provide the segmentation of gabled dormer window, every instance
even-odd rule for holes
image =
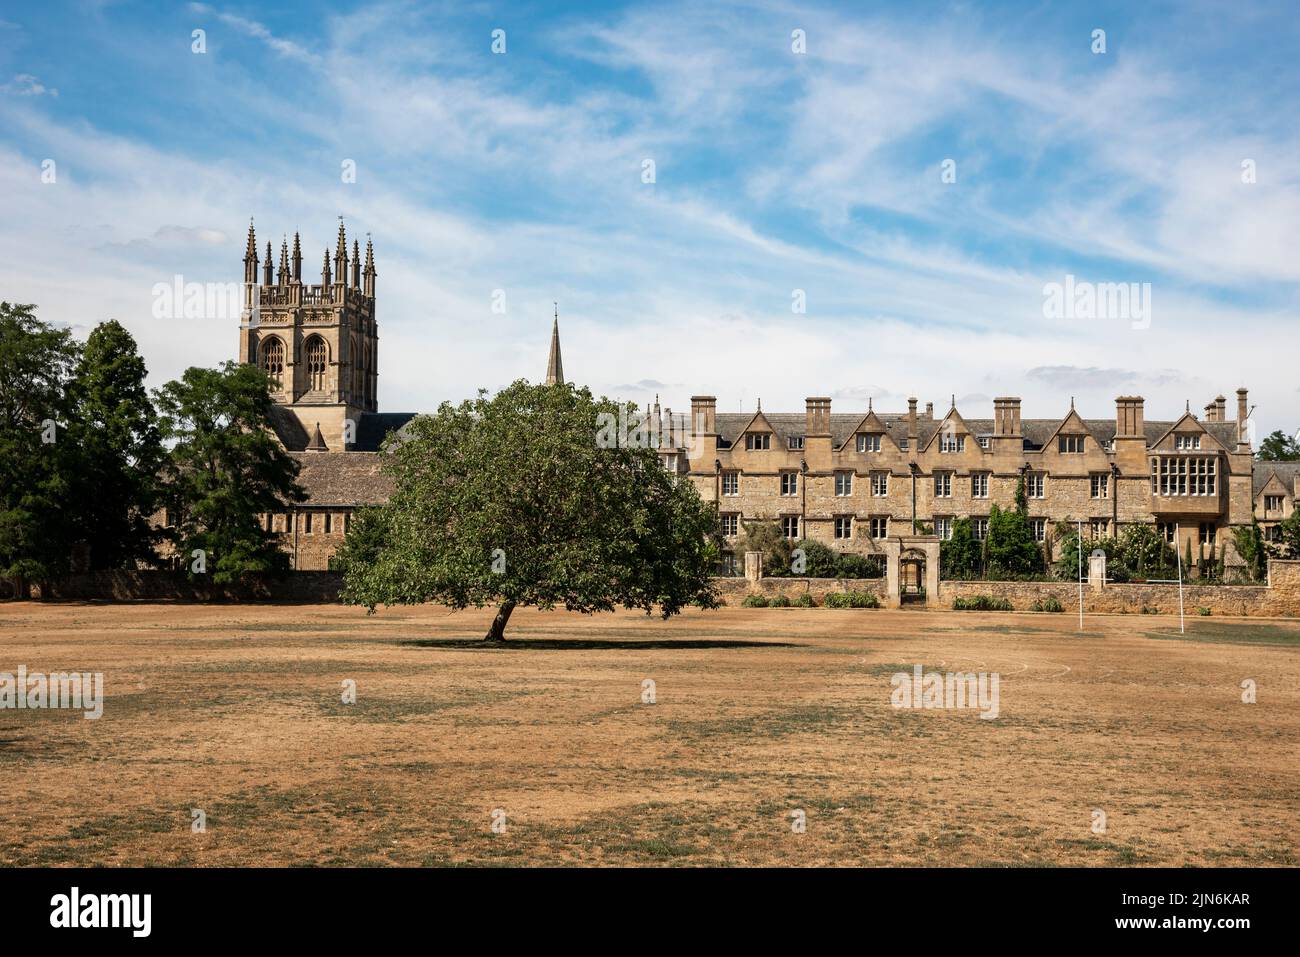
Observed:
[[[880,452],[881,448],[881,435],[877,433],[859,433],[856,439],[856,448],[859,453],[865,453],[869,452],[876,453]]]
[[[963,452],[965,445],[965,436],[943,433],[940,437],[940,444],[939,451],[943,453]]]
[[[1084,435],[1060,435],[1058,438],[1058,452],[1065,454],[1074,454],[1083,453],[1084,449]]]
[[[1201,447],[1201,436],[1198,434],[1180,434],[1175,436],[1175,450],[1199,450]]]
[[[770,450],[771,433],[746,433],[746,449],[750,451],[759,450]]]

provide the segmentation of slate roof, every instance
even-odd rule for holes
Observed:
[[[787,437],[804,435],[806,430],[806,413],[773,413],[763,412],[763,416],[771,425],[783,449],[788,446]],[[1039,449],[1049,440],[1065,417],[1058,419],[1021,419],[1021,429],[1027,451]],[[868,413],[864,411],[857,413],[831,413],[830,426],[834,446],[838,449],[845,444]],[[741,437],[743,429],[753,420],[755,413],[717,413],[716,427],[720,436],[734,444]],[[1229,450],[1235,448],[1237,437],[1236,422],[1198,422],[1201,426]],[[907,413],[877,413],[876,417],[885,424],[886,431],[897,444],[908,437]],[[1090,434],[1101,444],[1113,439],[1118,429],[1113,419],[1083,419]],[[1178,420],[1145,420],[1144,431],[1148,445],[1154,445]],[[918,415],[917,429],[920,446],[924,447],[941,425],[942,418],[928,418]],[[993,434],[994,420],[962,417],[973,434]]]
[[[1288,493],[1295,495],[1297,477],[1300,473],[1300,462],[1290,461],[1277,462],[1269,461],[1263,461],[1256,459],[1253,464],[1253,495],[1258,496],[1275,474],[1285,487]]]
[[[309,497],[298,507],[356,506],[380,504],[388,500],[394,489],[393,479],[380,470],[382,456],[372,452],[292,452],[288,454],[300,463],[300,472],[297,480]]]

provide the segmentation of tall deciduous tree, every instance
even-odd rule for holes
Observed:
[[[714,605],[710,579],[717,557],[718,516],[687,481],[677,482],[662,467],[653,448],[601,446],[597,439],[601,413],[617,416],[618,406],[571,385],[532,385],[519,380],[491,398],[487,394],[412,421],[405,440],[388,444],[386,466],[397,482],[391,500],[365,522],[366,534],[346,544],[337,564],[345,571],[344,601],[367,606],[440,601],[457,608],[495,604],[499,608],[485,639],[501,641],[512,610],[521,605],[547,609],[557,606],[586,613],[612,610],[619,605],[672,615],[689,604]]]
[[[15,592],[22,598],[32,580],[43,582],[64,575],[70,566],[73,523],[68,507],[71,450],[64,428],[68,419],[67,388],[79,350],[68,331],[55,328],[36,319],[35,306],[0,302],[0,574],[12,580]]]
[[[273,437],[270,422],[271,402],[266,374],[256,367],[228,362],[218,369],[188,368],[179,381],[170,382],[155,393],[163,437],[174,443],[163,469],[163,499],[172,523],[168,532],[193,576],[208,574],[213,585],[237,584],[261,575],[285,573],[289,567],[289,557],[279,545],[276,535],[261,524],[260,515],[281,511],[286,502],[300,501],[306,496],[296,482],[298,466]]]
[[[1258,459],[1264,461],[1289,461],[1300,460],[1300,443],[1295,438],[1285,435],[1281,430],[1276,430],[1262,440],[1257,455]]]
[[[115,320],[99,324],[87,339],[69,389],[71,411],[67,438],[77,467],[70,478],[72,505],[81,539],[89,546],[89,566],[95,569],[134,567],[137,562],[154,563],[157,535],[148,523],[156,505],[157,477],[163,454],[157,418],[145,386],[146,367],[129,332]]]

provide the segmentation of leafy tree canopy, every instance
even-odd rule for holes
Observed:
[[[1043,567],[1042,552],[1034,538],[1029,519],[1021,509],[1005,511],[994,504],[990,510],[987,538],[985,544],[988,567],[997,573],[1010,575],[1030,575],[1041,571]]]
[[[1262,461],[1291,461],[1300,460],[1300,443],[1295,438],[1286,435],[1280,430],[1276,430],[1262,440],[1257,453],[1257,458]]]
[[[941,575],[946,579],[973,579],[983,571],[983,543],[975,537],[972,520],[963,517],[953,521],[951,538],[940,542],[940,559]]]
[[[50,580],[68,571],[76,523],[69,508],[71,500],[70,477],[76,471],[64,432],[68,418],[67,387],[78,357],[78,347],[67,330],[55,328],[36,319],[35,306],[0,302],[0,575],[14,579],[21,594],[26,582]]]
[[[89,335],[69,387],[70,414],[68,440],[77,464],[70,484],[78,528],[88,547],[91,568],[134,567],[137,562],[153,563],[157,536],[148,522],[157,500],[157,477],[164,455],[155,411],[145,386],[146,367],[129,332],[115,320],[99,324]]]
[[[457,608],[498,604],[497,615],[485,638],[499,641],[516,606],[556,607],[587,613],[624,608],[658,609],[667,618],[689,604],[716,605],[710,581],[717,559],[718,516],[689,482],[673,480],[650,447],[601,447],[597,440],[599,415],[618,415],[618,404],[569,385],[531,385],[521,379],[490,398],[485,392],[456,406],[445,402],[436,414],[419,417],[385,446],[386,466],[397,482],[391,500],[358,524],[359,538],[350,534],[337,564],[345,573],[344,601],[366,606],[439,601]]]
[[[173,444],[163,470],[164,499],[172,525],[168,532],[193,576],[208,573],[214,585],[234,584],[262,574],[281,574],[289,569],[289,556],[282,550],[275,534],[262,526],[261,515],[282,510],[284,503],[302,501],[305,495],[296,483],[298,465],[281,447],[271,432],[269,383],[265,372],[255,367],[227,361],[220,369],[189,368],[178,381],[171,381],[155,393],[163,438]],[[198,569],[192,559],[194,551],[200,552]]]
[[[736,550],[738,554],[757,551],[763,554],[763,570],[765,575],[776,577],[790,575],[791,571],[794,543],[784,535],[778,523],[774,521],[753,520],[744,522],[742,533],[738,541]]]

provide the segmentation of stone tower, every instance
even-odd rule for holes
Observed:
[[[279,268],[273,282],[270,242],[259,284],[257,242],[251,220],[244,263],[244,305],[240,328],[239,361],[260,366],[272,377],[276,432],[287,449],[297,451],[319,446],[314,440],[317,427],[328,451],[344,451],[354,443],[361,414],[377,412],[377,327],[375,317],[375,272],[372,245],[368,239],[364,269],[356,240],[349,258],[345,229],[341,216],[331,270],[330,253],[326,248],[320,285],[302,282],[302,256],[299,234],[295,233],[291,255],[286,235],[281,247]]]

